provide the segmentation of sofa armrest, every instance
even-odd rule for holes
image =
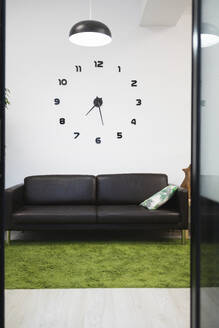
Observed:
[[[13,212],[22,207],[24,203],[23,190],[24,192],[24,184],[20,184],[9,188],[5,190],[5,228],[6,230],[10,230],[12,227],[11,219],[12,217]]]
[[[184,229],[188,229],[188,193],[187,189],[181,187],[180,186],[176,192],[176,195],[177,199],[178,209],[182,218],[182,228]]]
[[[180,213],[181,219],[181,228],[184,229],[188,229],[188,193],[187,189],[180,187],[179,186],[176,192],[175,192],[173,196],[167,203],[163,205],[163,209],[164,208],[171,210],[176,211],[179,213]]]

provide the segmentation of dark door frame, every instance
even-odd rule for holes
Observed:
[[[193,0],[193,36],[192,69],[192,197],[191,220],[191,305],[191,328],[200,328],[200,234],[199,211],[199,188],[200,144],[200,117],[199,113],[200,103],[200,27],[201,5],[200,0]],[[4,198],[5,176],[5,4],[6,0],[0,0],[0,137],[1,141],[0,158],[0,242],[0,290],[1,294],[0,299],[0,327],[4,328],[5,315],[4,298],[4,228]]]
[[[0,150],[0,293],[1,291],[0,300],[0,327],[4,328],[5,327],[4,323],[5,319],[4,294],[4,198],[5,176],[5,15],[5,0],[0,0],[0,139],[1,143]]]
[[[199,213],[200,209],[200,157],[200,80],[201,44],[200,40],[201,24],[201,0],[193,0],[192,34],[192,126],[192,145],[191,154],[192,170],[191,174],[192,188],[191,199],[192,197],[191,210],[191,299],[191,328],[200,328],[200,217]]]

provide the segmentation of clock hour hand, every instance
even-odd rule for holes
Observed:
[[[97,108],[99,108],[100,118],[101,116],[102,125],[104,125],[102,114],[100,106]]]
[[[86,114],[85,116],[87,116],[92,110],[93,108],[94,110],[95,104]]]
[[[99,110],[99,111],[101,119],[102,125],[104,125],[102,114],[100,106],[101,107],[103,103],[103,102],[102,98],[96,97],[93,102],[94,106],[87,112],[85,116],[87,116],[96,106]]]

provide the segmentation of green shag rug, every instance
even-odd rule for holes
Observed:
[[[169,240],[168,242],[128,241],[92,241],[87,242],[83,241],[69,242],[27,242],[13,241],[10,246],[6,246],[5,255],[5,283],[7,289],[70,288],[182,288],[189,287],[190,281],[190,251],[189,242],[182,246],[180,240]]]

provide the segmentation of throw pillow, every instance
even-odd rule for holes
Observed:
[[[167,202],[174,194],[178,188],[177,186],[173,185],[168,185],[168,186],[153,195],[152,196],[141,203],[139,205],[147,208],[150,210],[155,210],[157,209]]]

